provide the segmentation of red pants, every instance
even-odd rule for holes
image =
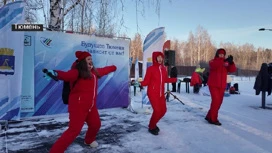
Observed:
[[[151,105],[153,109],[153,111],[150,121],[149,125],[149,129],[155,129],[157,125],[157,124],[159,121],[165,114],[167,110],[166,105],[166,101],[165,96],[160,97],[150,96],[149,98]]]
[[[101,126],[101,123],[97,108],[95,107],[93,108],[92,108],[90,112],[88,111],[73,111],[69,112],[69,118],[70,120],[68,129],[67,129],[55,143],[52,148],[51,147],[50,153],[63,153],[67,149],[70,144],[72,144],[76,137],[79,135],[84,124],[85,121],[89,127],[85,136],[85,143],[89,144],[93,142],[94,141],[99,130]]]
[[[212,121],[213,122],[217,122],[218,120],[218,112],[221,106],[223,100],[225,88],[209,87],[210,93],[211,93],[211,97],[212,101],[211,102],[210,109],[207,114],[206,117]]]

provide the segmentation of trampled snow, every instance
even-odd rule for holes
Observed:
[[[133,87],[131,87],[131,103],[132,109],[138,113],[136,114],[125,108],[116,108],[99,110],[102,126],[97,136],[98,148],[90,148],[84,145],[84,138],[87,126],[85,125],[81,132],[72,145],[67,149],[67,153],[86,153],[90,152],[101,153],[272,153],[272,109],[261,109],[261,95],[256,95],[253,86],[255,79],[247,77],[235,77],[232,83],[238,83],[240,94],[225,97],[219,113],[219,119],[223,126],[218,126],[207,123],[204,118],[209,108],[211,97],[192,93],[192,87],[190,87],[190,93],[185,93],[185,86],[182,82],[180,93],[173,93],[186,105],[182,105],[177,99],[174,99],[172,95],[167,103],[167,113],[158,124],[160,131],[159,136],[154,136],[148,132],[148,125],[152,110],[149,105],[141,105],[141,93],[137,87],[136,97],[133,94]],[[48,152],[52,145],[68,126],[68,114],[59,115],[24,118],[19,121],[13,121],[9,123],[8,131],[2,130],[0,134],[0,152],[19,153],[34,152],[32,153]],[[266,96],[267,106],[272,108],[272,100],[271,96]]]

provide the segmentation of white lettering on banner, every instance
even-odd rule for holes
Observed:
[[[38,30],[41,29],[39,26],[35,25],[19,25],[15,26],[19,28],[17,29],[34,29]]]
[[[122,46],[116,46],[108,44],[104,45],[105,44],[100,44],[90,43],[83,41],[81,41],[81,46],[85,47],[86,48],[98,49],[102,49],[103,47],[103,49],[107,48],[105,49],[120,50],[124,50],[126,49]]]
[[[108,51],[109,55],[114,55],[114,51],[109,51],[109,53]]]
[[[102,54],[107,55],[105,54],[112,55],[124,55],[124,51],[119,52],[119,51],[114,52],[114,51],[99,50],[95,50],[87,49],[88,52],[92,54]]]
[[[107,49],[111,49],[124,50],[124,47],[120,46],[112,46],[108,44],[105,45],[107,45]]]
[[[43,25],[41,24],[12,24],[11,27],[12,31],[43,31]]]
[[[106,45],[100,44],[96,44],[88,43],[84,41],[81,41],[81,46],[85,47],[86,48],[90,47],[91,48],[103,48],[104,50],[105,46]]]
[[[107,51],[103,50],[93,50],[87,49],[88,52],[92,54],[107,54]]]
[[[122,52],[116,52],[116,55],[124,55],[124,51]]]

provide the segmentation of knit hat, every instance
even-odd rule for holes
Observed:
[[[76,56],[78,61],[80,61],[84,59],[89,56],[91,56],[91,54],[89,52],[85,51],[76,51],[75,53],[75,57]]]
[[[221,48],[222,49],[218,49],[218,54],[224,54],[225,56],[226,52],[225,50]]]
[[[221,48],[217,50],[216,53],[216,57],[219,57],[219,54],[224,54],[225,57],[226,53],[225,49]]]

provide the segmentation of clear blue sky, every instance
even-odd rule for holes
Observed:
[[[135,4],[132,0],[125,0],[125,11],[124,9],[125,25],[129,28],[125,31],[131,38],[138,32],[145,38],[149,32],[158,27],[165,27],[165,31],[167,35],[167,39],[177,38],[179,40],[186,41],[191,30],[194,34],[199,25],[206,29],[211,36],[212,41],[218,46],[220,42],[230,42],[239,45],[250,43],[257,47],[263,47],[272,49],[272,31],[258,31],[259,28],[268,28],[272,29],[272,0],[172,0],[171,4],[168,0],[161,0],[161,5],[160,18],[156,15],[154,6],[149,7],[147,5],[145,9],[145,14],[144,18],[139,12],[138,17],[138,22],[139,28],[137,32]]]

